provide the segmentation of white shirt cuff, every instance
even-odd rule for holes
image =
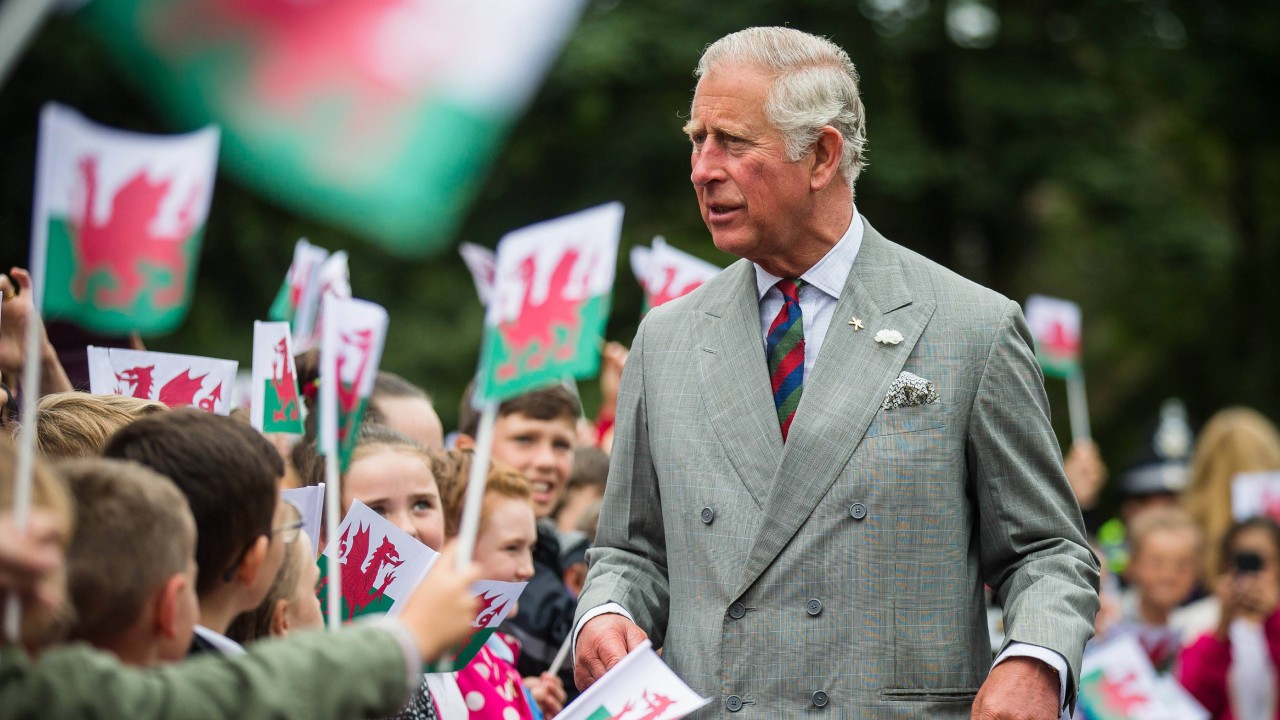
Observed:
[[[1010,643],[993,662],[992,667],[1012,657],[1028,657],[1041,661],[1057,671],[1059,678],[1060,695],[1059,699],[1060,715],[1060,720],[1070,720],[1071,717],[1066,706],[1066,694],[1068,679],[1069,667],[1065,657],[1053,650],[1036,645],[1014,641]]]
[[[621,615],[630,621],[634,622],[634,618],[627,610],[617,603],[609,602],[593,608],[584,614],[573,630],[573,635],[572,654],[576,662],[576,647],[578,635],[585,624],[592,619],[600,615],[607,614],[617,614]]]

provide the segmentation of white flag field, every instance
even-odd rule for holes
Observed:
[[[476,244],[463,242],[459,246],[459,252],[472,277],[481,305],[487,307],[491,301],[495,280],[496,264],[494,251]]]
[[[1079,708],[1090,720],[1209,720],[1210,714],[1171,677],[1157,674],[1135,636],[1127,635],[1111,641],[1086,654],[1082,666],[1078,702]]]
[[[314,486],[308,486],[283,490],[281,494],[281,499],[293,505],[298,510],[303,523],[303,529],[307,534],[312,543],[313,548],[319,550],[321,536],[320,532],[323,518],[325,482]]]
[[[195,356],[114,348],[102,348],[90,346],[87,351],[90,377],[90,391],[95,394],[128,396],[159,401],[170,407],[191,406],[221,415],[228,415],[231,409],[231,394],[239,364],[234,361]]]
[[[656,236],[651,248],[635,247],[631,254],[632,269],[645,292],[647,307],[651,309],[692,292],[721,271],[720,267],[671,246],[660,236]]]
[[[1241,473],[1236,475],[1231,482],[1232,515],[1235,520],[1240,521],[1259,516],[1264,516],[1280,522],[1280,471]]]
[[[559,714],[555,720],[677,720],[708,704],[710,699],[701,697],[684,683],[654,652],[650,642],[646,640],[620,661]]]
[[[340,299],[348,299],[352,297],[352,290],[349,277],[348,254],[344,251],[338,251],[326,256],[317,269],[313,278],[303,290],[293,323],[293,336],[295,352],[302,353],[315,348],[320,343],[323,329],[324,297],[334,297]]]

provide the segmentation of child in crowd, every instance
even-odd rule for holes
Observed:
[[[429,451],[443,450],[444,444],[443,425],[426,391],[393,373],[378,371],[365,416],[366,423],[386,426],[417,442]]]
[[[1142,511],[1129,522],[1130,557],[1126,573],[1130,589],[1123,595],[1121,620],[1105,634],[1099,633],[1099,641],[1127,634],[1134,634],[1158,671],[1166,672],[1171,670],[1181,648],[1180,634],[1170,623],[1171,617],[1177,608],[1189,599],[1195,590],[1198,575],[1201,541],[1199,530],[1187,512],[1176,506],[1158,506]]]
[[[258,607],[274,580],[285,554],[286,538],[297,536],[298,520],[286,517],[278,489],[285,465],[270,442],[245,423],[185,407],[145,417],[115,433],[104,448],[105,457],[138,461],[172,480],[186,497],[196,523],[197,594],[201,614],[190,653],[213,651],[236,654],[244,651],[241,646],[223,635],[235,616]]]
[[[556,528],[550,517],[564,495],[573,463],[577,420],[582,415],[578,397],[566,386],[556,385],[521,394],[500,404],[493,434],[492,457],[521,473],[530,482],[532,503],[538,522],[538,543],[534,550],[534,576],[522,597],[520,612],[510,616],[503,626],[523,644],[519,667],[525,677],[538,676],[547,670],[572,627],[577,602],[564,585]],[[474,388],[474,380],[464,393],[460,409],[458,448],[473,447],[480,416],[471,404]],[[571,664],[561,670],[561,682],[576,695]]]
[[[98,458],[67,462],[58,468],[75,499],[77,523],[67,555],[69,593],[76,616],[69,636],[115,654],[125,665],[144,666],[181,660],[190,647],[199,610],[196,597],[195,523],[184,496],[168,479],[136,463]]]
[[[39,399],[35,429],[37,452],[47,460],[97,457],[108,439],[114,432],[142,417],[168,410],[167,406],[156,401],[113,395],[96,395],[75,391],[47,394]]]
[[[226,634],[231,639],[242,644],[270,637],[285,638],[292,632],[322,628],[324,621],[316,589],[319,578],[319,567],[313,545],[307,533],[299,530],[299,537],[287,546],[285,559],[264,600],[253,610],[239,615],[229,627]]]
[[[574,451],[574,458],[565,493],[554,514],[562,548],[583,538],[582,531],[578,528],[580,518],[591,505],[603,499],[609,470],[609,455],[600,449],[589,446],[578,446]]]
[[[439,488],[433,474],[431,456],[420,444],[389,428],[366,422],[361,426],[347,471],[341,478],[341,505],[343,514],[349,511],[353,501],[358,500],[428,547],[440,551],[444,541],[444,518]],[[413,720],[455,716],[466,708],[452,676],[434,674],[428,676],[411,703],[396,717]],[[324,463],[314,458],[301,460],[309,470],[308,483],[314,485],[324,481]],[[314,444],[302,450],[295,449],[295,459],[303,452],[314,453]]]
[[[457,673],[457,683],[463,695],[470,718],[504,720],[552,717],[564,706],[565,694],[558,677],[546,674],[539,678],[523,679],[515,664],[522,649],[518,640],[502,632],[494,634],[469,665]],[[537,541],[536,519],[530,501],[531,492],[527,480],[515,470],[495,464],[487,475],[480,521],[473,558],[480,567],[482,578],[510,582],[527,582],[533,575],[533,548]],[[440,455],[434,466],[441,482],[446,514],[446,532],[451,538],[459,532],[471,455],[463,451],[451,451]]]
[[[1280,718],[1280,677],[1276,674],[1280,659],[1280,527],[1270,518],[1256,517],[1233,525],[1224,537],[1215,594],[1221,609],[1216,629],[1200,637],[1182,651],[1177,674],[1179,681],[1210,713],[1214,720],[1230,720],[1234,718]]]
[[[284,641],[259,643],[242,657],[209,655],[199,662],[183,662],[147,670],[123,668],[115,657],[81,642],[49,648],[47,642],[64,595],[63,553],[74,529],[73,504],[59,478],[35,459],[29,522],[26,532],[15,531],[10,502],[14,495],[15,450],[10,439],[0,433],[0,615],[11,597],[20,597],[23,609],[22,647],[0,640],[0,716],[8,718],[129,718],[133,720],[180,720],[215,717],[290,720],[323,720],[371,716],[395,709],[418,680],[417,667],[466,642],[478,604],[467,588],[477,577],[475,570],[456,572],[454,557],[447,553],[407,601],[398,619],[384,619],[330,633],[306,633]]]

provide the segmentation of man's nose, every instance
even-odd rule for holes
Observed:
[[[695,186],[704,186],[716,180],[723,179],[723,166],[721,154],[718,149],[711,141],[706,141],[702,147],[694,152],[691,157],[691,163],[692,167],[691,180]]]

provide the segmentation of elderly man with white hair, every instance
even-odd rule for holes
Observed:
[[[864,164],[866,134],[855,69],[844,50],[826,40],[789,28],[750,28],[709,45],[695,72],[699,78],[688,123],[693,186],[715,247],[743,258],[693,293],[651,311],[637,333],[619,393],[613,457],[590,573],[579,603],[575,654],[579,686],[590,684],[647,636],[694,689],[715,699],[698,716],[921,718],[1055,718],[1073,706],[1083,647],[1092,633],[1098,570],[1066,479],[1027,325],[1017,304],[883,238],[854,207],[854,184]],[[1007,640],[995,658],[989,651],[983,585],[991,586],[1003,607]]]

